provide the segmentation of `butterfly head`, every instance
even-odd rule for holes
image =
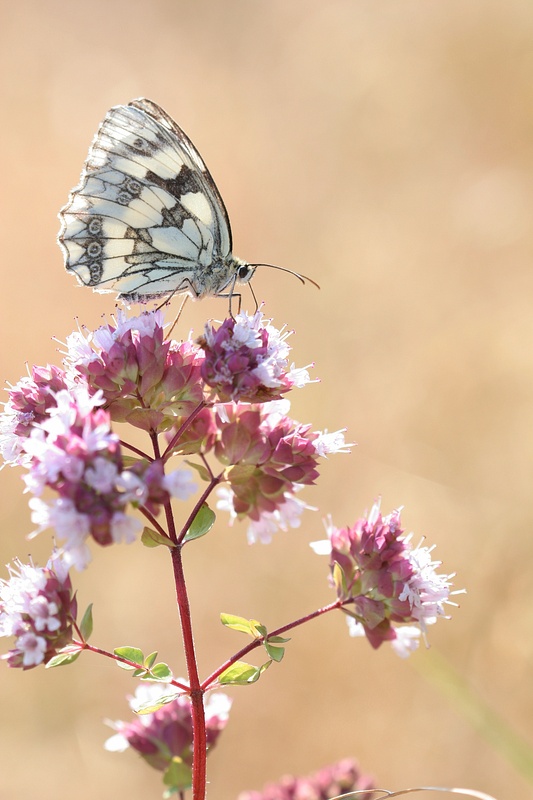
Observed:
[[[239,260],[238,266],[235,275],[237,283],[248,283],[254,275],[256,269],[256,265],[252,265],[245,262]]]

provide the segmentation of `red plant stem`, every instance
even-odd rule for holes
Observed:
[[[155,430],[151,430],[149,434],[152,444],[154,451],[154,456],[155,460],[159,459],[161,454],[160,455],[160,450],[158,436],[157,432]]]
[[[207,404],[205,400],[202,400],[176,432],[167,446],[162,456],[163,460],[167,459],[171,451],[187,428],[201,411]]]
[[[274,636],[279,636],[328,612],[341,608],[343,605],[353,601],[350,599],[345,601],[337,600],[294,621],[269,632],[266,637],[267,639]],[[263,644],[265,637],[255,639],[235,654],[210,675],[207,679],[202,682],[202,689],[205,691],[212,688],[212,685],[223,672],[250,652]]]
[[[163,536],[169,536],[163,527],[151,513],[144,507],[140,507],[139,510],[146,518],[158,533],[159,533]]]
[[[201,687],[195,650],[191,614],[182,561],[182,541],[193,520],[205,499],[220,480],[221,476],[213,479],[189,516],[178,537],[171,502],[167,502],[164,506],[169,538],[178,546],[172,548],[171,553],[176,594],[189,682],[193,736],[192,788],[193,800],[205,800],[206,784],[206,764],[207,744],[205,716],[203,697],[204,691]],[[204,406],[203,401],[180,428],[163,454],[163,461],[185,429]],[[154,430],[151,436],[155,459],[161,458],[157,434]]]
[[[203,700],[204,691],[201,686],[198,671],[194,642],[190,609],[184,574],[181,550],[183,546],[179,545],[171,550],[178,607],[181,624],[190,690],[193,736],[193,757],[192,778],[193,800],[204,800],[206,787],[206,735],[205,712]]]
[[[151,457],[135,446],[121,439],[120,438],[120,443],[123,447],[127,448],[141,457],[149,461],[153,461],[152,457]]]

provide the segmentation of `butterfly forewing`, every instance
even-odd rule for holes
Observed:
[[[68,203],[59,214],[62,224],[59,240],[65,256],[66,268],[74,272],[81,283],[91,286],[98,291],[117,291],[123,299],[140,301],[184,291],[198,297],[221,294],[227,289],[231,295],[235,281],[248,281],[254,270],[232,255],[231,230],[226,210],[217,188],[201,157],[188,137],[160,107],[145,98],[111,109],[99,127],[90,149],[79,184],[72,192]]]

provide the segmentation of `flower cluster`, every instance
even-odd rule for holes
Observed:
[[[444,616],[444,604],[451,604],[449,598],[452,575],[440,575],[435,570],[441,563],[431,559],[432,548],[411,545],[411,535],[405,537],[401,526],[400,511],[395,511],[385,518],[381,516],[379,503],[375,503],[368,518],[361,518],[350,528],[337,529],[329,520],[327,524],[328,541],[314,544],[315,552],[330,554],[331,575],[344,611],[349,614],[348,623],[352,636],[365,635],[373,647],[377,648],[385,641],[390,641],[396,652],[404,658],[417,647],[420,634],[425,635],[427,626],[434,623],[439,616]]]
[[[305,777],[284,776],[279,782],[267,784],[262,791],[247,791],[240,794],[237,800],[326,800],[358,790],[365,793],[361,796],[368,800],[373,800],[375,794],[371,790],[375,784],[370,776],[362,774],[356,759],[346,758],[332,765],[325,767],[313,774]]]
[[[200,345],[190,340],[179,342],[166,338],[160,310],[129,318],[119,311],[114,321],[93,331],[80,330],[68,336],[64,370],[56,367],[34,368],[31,375],[12,388],[0,424],[0,445],[7,462],[27,465],[26,486],[36,496],[29,502],[38,530],[53,526],[64,543],[66,561],[82,569],[89,561],[88,536],[103,545],[134,539],[142,524],[128,513],[128,506],[140,507],[153,516],[172,495],[184,499],[192,492],[191,478],[166,474],[169,457],[179,455],[213,455],[225,468],[219,508],[228,510],[232,519],[249,519],[249,541],[268,541],[277,528],[297,527],[305,503],[295,496],[302,486],[314,483],[318,474],[318,459],[332,452],[347,452],[342,431],[332,434],[314,432],[288,417],[289,401],[273,399],[310,381],[307,370],[288,367],[288,333],[275,329],[259,310],[252,316],[242,313],[216,327],[207,327]],[[127,422],[149,432],[152,438],[165,431],[169,444],[163,455],[126,463],[111,422]],[[59,495],[52,503],[40,498],[46,486]],[[200,471],[200,475],[210,480],[209,472]]]
[[[67,338],[68,351],[66,360],[72,380],[82,380],[90,386],[92,391],[101,391],[106,407],[114,421],[126,422],[147,431],[164,431],[175,425],[179,418],[187,417],[202,401],[204,392],[200,374],[202,352],[190,341],[178,342],[165,338],[162,312],[154,311],[129,318],[122,312],[117,313],[116,323],[102,326],[93,332],[76,332]]]
[[[248,520],[248,541],[269,541],[277,529],[297,528],[306,505],[297,494],[318,479],[320,458],[350,451],[343,431],[317,432],[289,417],[290,403],[285,394],[310,382],[308,371],[289,366],[288,331],[275,329],[259,310],[251,316],[243,312],[218,326],[207,325],[202,338],[178,342],[166,336],[160,310],[129,318],[123,313],[93,332],[82,329],[68,337],[64,367],[37,367],[10,390],[0,422],[0,451],[6,463],[25,466],[32,518],[38,529],[54,528],[61,542],[44,569],[16,561],[9,569],[10,580],[0,580],[0,636],[14,636],[16,646],[4,657],[10,666],[25,669],[48,663],[72,641],[73,629],[81,637],[51,667],[84,649],[116,658],[144,680],[129,704],[139,715],[131,721],[110,723],[116,732],[106,743],[106,749],[119,752],[131,747],[153,768],[163,773],[167,796],[181,794],[193,784],[193,755],[199,743],[212,750],[227,723],[231,702],[224,694],[211,694],[205,698],[205,729],[200,706],[192,706],[184,681],[177,682],[183,695],[167,694],[172,675],[168,666],[132,647],[127,659],[87,644],[92,621],[89,608],[78,628],[76,621],[77,606],[68,571],[71,564],[82,570],[90,560],[90,539],[103,546],[133,541],[143,526],[132,510],[151,524],[142,541],[150,546],[166,544],[171,550],[188,666],[195,658],[181,560],[181,547],[205,534],[213,523],[210,493],[218,490],[218,508],[229,512],[230,520]],[[408,655],[450,602],[451,575],[439,575],[429,547],[413,547],[402,529],[399,510],[383,518],[376,503],[369,516],[342,530],[327,522],[328,542],[315,544],[315,550],[330,555],[330,579],[338,594],[335,602],[277,630],[283,632],[325,612],[341,608],[347,615],[351,635],[365,635],[375,649],[388,640],[401,656]],[[373,784],[352,759],[346,759],[305,778],[285,777],[261,791],[243,793],[238,800],[324,800],[344,793],[372,790]],[[252,633],[266,648],[271,660],[258,669],[236,659],[213,674],[222,682],[254,682],[268,664],[281,659],[285,638],[269,634],[259,622],[225,614],[227,626]],[[178,528],[170,502],[172,498],[187,500],[196,490],[190,469],[169,470],[169,460],[178,456],[197,456],[193,466],[208,486]],[[149,434],[150,454],[119,438],[111,423],[127,423]],[[196,761],[195,784],[204,778],[201,759]],[[166,522],[155,519],[164,506]],[[124,447],[136,455],[126,457]]]
[[[215,456],[228,467],[226,474],[229,488],[224,487],[219,507],[230,511],[231,517],[250,520],[249,541],[269,540],[273,522],[294,527],[305,504],[298,502],[294,495],[302,486],[313,484],[318,476],[318,458],[332,452],[348,452],[341,430],[335,434],[324,434],[310,431],[310,425],[301,425],[287,416],[289,401],[279,401],[265,405],[234,404],[220,408],[218,412],[218,434],[214,449]]]
[[[35,496],[30,502],[33,520],[41,530],[52,526],[64,541],[63,556],[67,564],[73,564],[79,569],[85,567],[90,558],[87,542],[89,535],[100,545],[133,540],[142,527],[141,522],[127,513],[128,506],[143,506],[153,513],[174,494],[185,499],[194,488],[188,485],[188,472],[184,476],[185,480],[181,481],[172,474],[165,476],[161,462],[139,461],[126,470],[118,437],[111,431],[109,413],[97,406],[103,401],[99,393],[91,396],[84,385],[80,384],[72,390],[60,390],[55,396],[55,405],[49,408],[47,417],[32,429],[31,435],[23,441],[23,449],[30,459],[25,480],[27,487]],[[46,487],[53,489],[58,496],[54,502],[45,502],[40,496]]]
[[[288,356],[290,349],[285,340],[291,333],[276,328],[263,319],[262,313],[258,310],[252,317],[243,311],[234,318],[227,318],[218,329],[206,324],[204,336],[197,340],[206,354],[201,367],[202,377],[206,384],[214,389],[220,402],[236,400],[258,403],[276,399],[296,386],[300,388],[311,380],[306,368],[296,369],[293,365],[288,368]]]
[[[8,391],[9,399],[0,418],[0,453],[7,464],[16,465],[25,463],[28,459],[23,449],[23,442],[30,434],[33,427],[46,419],[49,409],[56,405],[56,394],[67,387],[65,372],[60,368],[48,365],[44,367],[34,366],[31,371],[31,375],[24,377]]]
[[[131,747],[152,767],[163,772],[174,770],[174,790],[182,791],[191,787],[191,777],[193,732],[190,699],[184,694],[151,713],[139,715],[129,722],[117,721],[109,724],[118,732],[104,743],[107,750],[115,752],[122,752]],[[212,750],[228,721],[232,701],[223,693],[211,693],[205,703],[206,737],[208,752]],[[134,696],[129,698],[130,706],[133,710],[149,702],[157,702],[168,690],[167,686],[159,684],[141,684],[137,689]]]
[[[12,565],[8,565],[10,576],[9,580],[0,580],[0,636],[16,636],[14,649],[1,658],[6,659],[10,667],[18,667],[25,670],[47,662],[72,640],[72,625],[76,618],[77,608],[76,600],[73,594],[67,567],[59,558],[55,552],[43,569],[32,564],[24,564],[17,560]]]

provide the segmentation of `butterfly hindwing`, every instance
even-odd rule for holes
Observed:
[[[141,301],[186,290],[195,297],[220,294],[227,288],[231,294],[236,281],[248,281],[254,270],[232,255],[231,229],[225,207],[214,182],[201,157],[188,137],[160,107],[145,98],[110,109],[99,128],[90,149],[79,184],[72,192],[68,202],[59,214],[62,224],[59,240],[65,256],[66,268],[74,272],[80,282],[101,291],[117,291],[124,299]]]

